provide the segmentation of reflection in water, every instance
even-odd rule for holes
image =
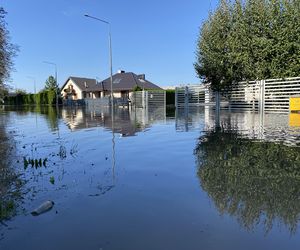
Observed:
[[[6,112],[12,111],[18,115],[19,116],[25,116],[29,114],[27,113],[34,113],[36,116],[36,122],[35,126],[38,126],[37,121],[37,116],[40,115],[46,120],[47,124],[51,131],[58,131],[58,127],[59,117],[62,115],[58,113],[61,111],[57,111],[55,107],[43,105],[44,106],[3,106],[2,109]]]
[[[109,107],[104,107],[93,109],[79,107],[77,108],[62,109],[62,118],[66,123],[69,128],[73,131],[83,129],[97,127],[103,127],[115,133],[119,133],[122,137],[129,136],[134,136],[138,132],[144,131],[152,124],[159,121],[165,121],[166,117],[166,113],[165,108],[146,109],[138,108],[124,108],[116,108],[114,111],[114,117],[112,121],[111,111]]]
[[[198,166],[198,175],[200,179],[202,188],[206,191],[219,211],[223,214],[228,214],[237,218],[240,224],[246,228],[252,230],[258,225],[263,225],[266,233],[270,231],[275,222],[283,223],[292,233],[296,232],[298,220],[300,213],[300,148],[288,146],[284,144],[265,140],[253,140],[238,131],[229,127],[223,127],[211,130],[207,132],[201,137],[195,150]]]
[[[300,114],[279,114],[269,113],[262,116],[257,113],[251,112],[242,112],[223,110],[217,120],[215,116],[215,112],[212,108],[206,107],[199,107],[197,108],[193,108],[178,110],[176,112],[175,126],[177,131],[186,131],[184,132],[199,130],[209,131],[215,129],[216,126],[230,124],[230,126],[236,128],[242,136],[244,135],[250,138],[278,142],[282,142],[287,145],[293,145],[295,146],[300,145]],[[218,119],[220,123],[215,123]]]
[[[7,122],[1,117],[1,156],[9,161],[0,161],[12,178],[1,177],[1,206],[7,201],[14,201],[5,206],[6,218],[14,218],[9,221],[1,221],[9,226],[0,225],[0,249],[39,249],[46,241],[48,249],[164,249],[198,249],[200,245],[205,249],[285,249],[296,249],[299,241],[297,226],[299,215],[299,179],[299,148],[286,146],[299,143],[299,129],[294,122],[290,123],[288,115],[280,115],[260,117],[256,114],[221,112],[220,117],[221,128],[215,129],[214,111],[210,109],[197,109],[182,113],[177,110],[175,120],[171,118],[166,123],[166,111],[159,109],[116,109],[114,119],[110,119],[110,111],[104,108],[95,110],[87,108],[65,109],[60,111],[58,117],[47,118],[42,112],[51,116],[51,111],[47,107],[35,114],[33,110],[4,112]],[[53,200],[56,206],[46,214],[34,219],[29,212],[46,200]],[[25,166],[23,158],[28,159],[48,159],[45,165],[36,164]],[[231,215],[226,218],[226,223],[216,214],[215,210]],[[246,228],[255,231],[250,233],[237,226],[237,220]],[[265,237],[261,236],[261,226],[267,233],[272,227],[272,232]],[[200,133],[203,134],[193,156],[193,150]],[[15,207],[25,212],[20,216],[15,216]],[[196,156],[199,167],[196,176],[194,166]],[[210,196],[217,209],[212,208],[206,193]],[[175,133],[174,128],[178,131],[191,131],[191,133]],[[284,231],[274,226],[280,222]],[[120,138],[119,133],[123,136],[136,135],[129,138]],[[292,238],[285,231],[296,233]],[[59,125],[60,136],[52,130],[57,130]],[[10,146],[16,146],[15,152],[10,150]],[[14,136],[14,143],[7,139]],[[18,193],[24,197],[21,201],[18,197]],[[198,187],[200,178],[202,189]],[[18,170],[23,176],[16,175]],[[1,236],[3,227],[5,235]]]

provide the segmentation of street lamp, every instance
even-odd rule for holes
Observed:
[[[27,78],[32,79],[34,82],[34,103],[36,103],[36,81],[35,77],[29,76],[27,76]]]
[[[110,70],[110,77],[111,97],[112,113],[113,111],[114,100],[113,93],[113,87],[112,70],[112,50],[111,33],[111,24],[107,21],[100,19],[96,17],[85,14],[84,16],[101,22],[108,25],[109,27],[109,54]]]
[[[112,167],[113,181],[115,177],[115,145],[114,126],[114,104],[113,87],[112,68],[112,51],[111,32],[111,26],[109,22],[87,14],[84,15],[84,16],[101,22],[108,25],[109,27],[109,54],[110,70],[110,74],[111,100],[111,111],[112,117],[111,115],[112,125],[112,136],[113,134],[112,141]]]
[[[55,77],[56,87],[55,85],[56,89],[55,87],[56,95],[56,107],[58,107],[58,91],[57,93],[58,88],[57,75],[57,65],[55,63],[47,61],[43,61],[43,63],[48,64],[55,66]]]

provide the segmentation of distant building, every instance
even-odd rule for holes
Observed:
[[[176,86],[163,86],[162,88],[165,90],[175,90]]]
[[[76,77],[71,76],[65,82],[61,89],[61,94],[64,99],[78,100],[88,98],[95,99],[104,97],[110,95],[111,87],[111,82],[110,77],[100,82],[95,79]],[[138,87],[141,89],[149,89],[162,90],[160,87],[149,81],[145,79],[145,74],[138,75],[131,72],[119,71],[117,74],[113,75],[113,92],[115,98],[129,98],[134,89]]]

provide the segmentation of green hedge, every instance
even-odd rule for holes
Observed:
[[[166,104],[169,105],[175,105],[175,90],[166,90]]]
[[[55,105],[56,101],[56,94],[54,90],[48,90],[50,91],[45,91],[35,94],[19,94],[15,96],[10,96],[5,98],[4,100],[5,104],[10,105],[32,105],[36,104],[43,105]],[[59,99],[59,103],[61,103],[60,97]]]

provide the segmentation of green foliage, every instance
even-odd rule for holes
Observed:
[[[0,84],[0,103],[2,103],[4,101],[5,97],[9,96],[8,95],[8,88],[5,86]]]
[[[300,186],[300,147],[289,147],[279,143],[258,141],[245,138],[240,135],[235,131],[229,129],[219,128],[214,131],[207,132],[200,140],[195,152],[198,162],[198,175],[201,181],[201,186],[208,194],[217,208],[222,214],[227,213],[232,216],[236,217],[241,225],[250,230],[260,223],[264,225],[266,232],[269,232],[276,221],[279,221],[287,226],[292,234],[297,230],[298,219],[300,215],[300,202],[299,198]]]
[[[6,121],[4,117],[1,117],[0,122],[0,153],[1,157],[0,166],[0,224],[3,220],[7,220],[13,217],[16,213],[21,200],[22,193],[21,190],[24,183],[21,179],[19,174],[15,172],[15,168],[11,167],[14,156],[14,142],[12,137],[7,133],[5,129],[6,125]]]
[[[46,167],[47,165],[47,163],[48,159],[46,158],[36,158],[36,159],[24,157],[23,159],[24,169],[27,169],[30,164],[31,166],[31,168],[37,168],[35,169],[42,167]]]
[[[4,200],[0,202],[0,221],[9,219],[10,218],[15,215],[16,211],[16,206],[13,200],[10,200],[6,201]]]
[[[7,85],[5,85],[5,81],[8,80],[11,71],[13,67],[13,59],[16,55],[18,49],[16,45],[10,43],[10,39],[9,32],[7,29],[5,19],[4,21],[6,13],[7,14],[4,9],[0,6],[0,98],[2,99],[4,96],[4,91],[7,90]]]
[[[15,90],[15,94],[20,95],[26,95],[27,94],[26,90],[18,88],[16,89]]]
[[[57,88],[57,85],[56,80],[53,76],[49,76],[45,83],[45,90],[54,90],[54,92]]]
[[[139,86],[138,85],[134,87],[133,90],[135,92],[144,90]]]
[[[196,52],[196,56],[197,60],[194,66],[198,76],[206,82],[211,82],[213,90],[225,90],[229,88],[236,82],[243,80],[248,80],[274,78],[295,77],[300,75],[300,0],[248,0],[244,1],[240,0],[231,1],[227,0],[221,0],[218,7],[201,26]]]
[[[55,90],[44,90],[36,94],[32,94],[20,93],[15,96],[6,96],[4,100],[5,104],[10,105],[35,105],[33,104],[42,105],[55,105],[56,101],[56,95]],[[61,98],[59,98],[59,102],[61,103]]]
[[[166,104],[169,105],[175,105],[175,90],[169,89],[171,90],[166,90]]]
[[[49,180],[49,181],[53,186],[55,183],[55,179],[52,175]]]

